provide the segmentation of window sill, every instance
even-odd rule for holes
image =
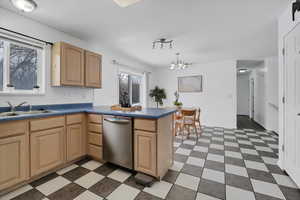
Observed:
[[[17,91],[19,92],[0,92],[0,96],[25,96],[23,95],[28,96],[44,96],[45,94],[45,92],[36,92],[38,93],[32,92],[21,92]]]

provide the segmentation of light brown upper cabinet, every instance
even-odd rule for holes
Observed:
[[[102,56],[98,54],[89,51],[85,51],[85,85],[86,87],[101,88],[101,81],[102,67]]]
[[[84,49],[62,42],[58,42],[53,45],[52,54],[52,86],[71,86],[84,87],[101,88],[101,78],[102,60],[102,56],[98,54],[89,51],[85,51]]]

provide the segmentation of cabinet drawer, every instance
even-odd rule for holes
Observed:
[[[53,128],[59,127],[63,127],[65,123],[65,118],[64,116],[61,116],[57,117],[53,117],[40,119],[32,120],[30,122],[30,130],[33,131],[43,130]]]
[[[67,125],[73,124],[80,123],[83,121],[83,114],[74,114],[70,115],[67,115],[66,117]]]
[[[102,134],[97,134],[90,132],[88,134],[88,143],[91,144],[102,146]]]
[[[88,131],[99,133],[102,133],[102,125],[100,124],[95,124],[89,123],[88,126]]]
[[[103,124],[102,123],[102,115],[94,114],[89,114],[88,117],[88,122],[93,123]]]
[[[101,160],[102,160],[102,147],[93,145],[91,144],[89,144],[88,147],[88,155],[93,157],[94,158]]]
[[[5,137],[7,137],[15,135],[20,135],[24,134],[28,132],[28,121],[13,121],[11,122],[6,122],[0,123],[0,138]]]
[[[139,130],[143,130],[147,131],[156,132],[156,120],[146,119],[135,119],[134,122],[134,128]]]

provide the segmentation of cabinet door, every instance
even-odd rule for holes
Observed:
[[[83,137],[84,131],[83,133],[83,128],[82,124],[77,124],[73,125],[69,125],[67,128],[67,161],[70,161],[80,157],[83,156],[84,153],[83,148]]]
[[[73,86],[84,86],[84,50],[80,48],[64,43],[62,43],[61,48],[61,83],[62,85]]]
[[[0,190],[7,188],[23,181],[27,179],[28,161],[29,158],[28,153],[28,143],[24,134],[23,136],[9,137],[10,138],[0,139]]]
[[[134,144],[135,166],[135,170],[151,175],[156,176],[156,147],[156,134],[154,133],[142,131],[135,131]]]
[[[37,132],[31,133],[30,140],[31,138],[31,176],[34,176],[46,171],[54,168],[64,163],[65,146],[64,137],[65,127],[60,127],[62,128],[58,128]]]
[[[102,56],[93,52],[85,51],[85,85],[86,87],[101,88],[102,72]]]

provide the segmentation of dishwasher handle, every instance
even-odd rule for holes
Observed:
[[[126,119],[116,118],[104,118],[104,120],[112,123],[125,124],[131,123],[130,122],[130,120]]]

